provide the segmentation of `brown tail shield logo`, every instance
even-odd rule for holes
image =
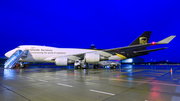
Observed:
[[[146,44],[147,42],[147,38],[145,37],[140,37],[139,39],[139,43],[142,44]]]

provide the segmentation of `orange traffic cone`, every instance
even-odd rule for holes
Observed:
[[[171,72],[173,72],[171,67],[170,73]]]

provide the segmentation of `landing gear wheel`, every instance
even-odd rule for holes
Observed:
[[[89,68],[89,64],[87,63],[86,63],[83,68],[84,69],[88,69]]]
[[[117,66],[113,66],[109,68],[114,69],[117,68],[115,67]]]
[[[78,69],[81,69],[81,66],[78,66]]]
[[[20,62],[19,65],[20,68],[24,68],[25,66],[24,62]]]
[[[81,68],[80,64],[79,66],[75,66],[75,69],[81,69]]]
[[[96,65],[94,65],[94,69],[97,69],[99,67]]]

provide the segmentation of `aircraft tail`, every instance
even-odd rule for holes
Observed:
[[[140,44],[144,44],[148,43],[149,40],[151,35],[152,31],[145,31],[144,33],[139,36],[136,40],[132,42],[129,46],[134,45]]]
[[[152,31],[145,31],[144,33],[140,35],[137,39],[132,42],[129,46],[134,45],[143,44],[147,44],[149,41]],[[146,50],[146,47],[142,48],[138,50]]]

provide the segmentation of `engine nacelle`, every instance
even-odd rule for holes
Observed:
[[[99,54],[91,53],[86,53],[85,56],[86,63],[96,63],[100,61],[100,55]]]
[[[56,58],[55,60],[55,64],[58,66],[64,66],[68,65],[68,59],[66,58]]]

